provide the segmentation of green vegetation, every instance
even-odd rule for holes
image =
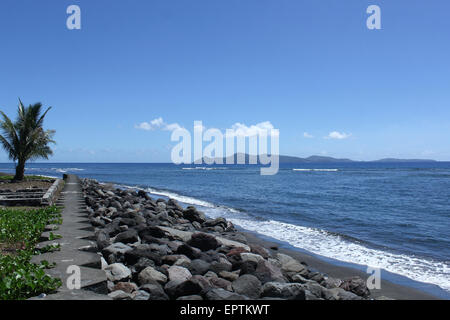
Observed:
[[[44,230],[46,225],[60,222],[61,218],[58,208],[53,206],[45,208],[28,210],[6,209],[0,209],[0,248],[3,252],[0,252],[0,300],[17,300],[26,299],[44,293],[49,293],[55,291],[61,284],[61,280],[52,278],[45,274],[45,269],[51,267],[48,262],[44,262],[38,265],[30,262],[32,255],[38,253],[57,249],[57,247],[51,248],[47,247],[42,250],[36,250],[34,248]]]
[[[42,180],[48,180],[52,178],[47,177],[32,175],[26,175],[28,176],[24,176],[24,181]],[[11,181],[15,178],[14,177],[13,175],[0,175],[0,181]]]
[[[47,112],[52,108],[48,108],[41,116],[42,103],[38,103],[25,107],[19,98],[18,116],[15,122],[11,121],[9,117],[4,112],[0,111],[0,113],[3,117],[3,120],[0,120],[0,128],[3,132],[0,136],[0,142],[7,153],[10,159],[16,163],[16,172],[13,180],[21,181],[24,179],[25,165],[28,160],[43,158],[47,159],[54,152],[50,149],[49,144],[54,142],[52,138],[55,132],[54,130],[43,130],[43,122]]]

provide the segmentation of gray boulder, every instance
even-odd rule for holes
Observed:
[[[115,282],[128,280],[131,276],[131,272],[129,268],[128,268],[124,265],[120,263],[114,263],[109,265],[104,269],[104,270],[108,279],[109,280]]]
[[[259,298],[261,294],[262,290],[262,286],[260,280],[256,277],[254,275],[246,274],[241,276],[232,283],[232,287],[235,292],[239,294],[244,295],[250,298],[255,299]]]
[[[200,259],[196,259],[192,260],[190,265],[188,268],[193,275],[203,275],[208,271],[210,267],[210,263]]]
[[[137,263],[133,265],[134,272],[140,273],[143,270],[147,267],[155,267],[155,265],[154,261],[144,257],[143,257],[139,259]]]
[[[135,295],[133,299],[134,300],[142,301],[145,300],[145,301],[150,299],[150,294],[147,292],[143,290],[139,290],[135,292]]]
[[[196,295],[200,295],[204,294],[210,290],[211,288],[210,284],[208,280],[201,276],[194,276],[189,279],[185,281],[179,282],[181,281],[171,281],[165,285],[165,289],[166,293],[172,298],[177,298],[183,296]]]
[[[188,296],[184,296],[177,298],[177,300],[181,300],[194,301],[200,301],[204,299],[199,295],[190,295]]]
[[[191,237],[191,239],[187,243],[193,247],[194,247],[198,248],[203,251],[214,250],[218,247],[220,246],[216,238],[212,235],[204,233],[194,233]]]
[[[149,249],[139,248],[135,248],[131,250],[126,252],[124,256],[126,263],[130,265],[134,265],[136,263],[142,258],[146,258],[154,261],[156,265],[161,265],[161,257],[157,253],[153,252]]]
[[[268,282],[263,285],[262,290],[262,297],[270,297],[281,298],[291,300],[305,300],[305,291],[304,287],[300,284],[294,283],[284,283],[272,282]]]
[[[309,280],[305,278],[301,275],[300,274],[296,274],[291,277],[292,281],[292,282],[304,284],[311,280]]]
[[[248,245],[250,246],[251,252],[257,254],[261,256],[265,259],[268,259],[270,255],[269,251],[265,248],[262,247],[258,245],[252,244]]]
[[[183,212],[183,217],[188,220],[192,222],[196,221],[202,224],[203,223],[206,221],[206,217],[203,212],[199,211],[194,207],[192,206],[188,206]]]
[[[307,275],[309,273],[308,272],[307,268],[295,259],[287,255],[280,253],[277,254],[277,259],[281,265],[281,269],[286,275],[291,276],[295,274]]]
[[[270,282],[287,282],[280,269],[275,265],[269,261],[265,260],[261,260],[263,261],[259,261],[253,274],[263,283]]]
[[[174,254],[172,255],[166,255],[162,257],[162,263],[165,264],[170,265],[174,265],[176,261],[182,258],[190,259],[185,256],[185,255],[178,254]]]
[[[343,290],[349,291],[359,296],[363,297],[367,297],[371,294],[370,293],[369,289],[367,288],[366,281],[365,281],[360,277],[356,276],[348,279],[343,280],[343,282],[340,286],[340,288],[345,289]]]
[[[169,298],[160,284],[156,283],[149,283],[140,287],[140,291],[141,290],[148,292],[150,296],[149,300],[169,300]]]
[[[249,298],[239,294],[225,290],[220,288],[221,289],[213,289],[207,292],[206,295],[206,299],[209,300],[248,300]]]
[[[139,239],[137,231],[133,229],[129,229],[126,231],[122,232],[117,235],[114,241],[115,242],[120,242],[125,244],[128,243],[134,243],[138,241]]]
[[[134,249],[131,247],[122,243],[118,242],[119,243],[114,243],[108,246],[102,250],[103,255],[107,257],[108,256],[112,254],[113,255],[117,257],[117,256],[124,255],[125,253],[130,251]]]
[[[220,226],[224,229],[228,228],[227,227],[227,222],[224,218],[220,217],[219,218],[208,220],[203,223],[203,227],[211,227]]]
[[[108,296],[114,300],[131,300],[135,297],[134,296],[133,294],[127,293],[121,290],[117,290],[108,294]]]
[[[180,258],[174,263],[174,265],[179,266],[186,267],[184,268],[189,268],[189,265],[190,267],[192,261],[188,257],[184,256]]]
[[[318,298],[322,298],[324,290],[328,290],[316,282],[314,281],[307,281],[305,284],[305,289]]]
[[[149,226],[139,231],[139,236],[142,238],[149,237],[147,236],[158,238],[162,238],[166,236],[166,232],[160,228],[156,226]]]
[[[323,290],[323,297],[327,300],[361,300],[362,298],[352,293],[341,288],[333,288],[331,289],[327,289]]]
[[[102,250],[103,248],[108,247],[111,243],[111,241],[108,233],[104,230],[98,230],[95,235],[96,239],[97,245],[98,250]]]
[[[216,277],[212,276],[214,277],[208,277],[208,279],[211,284],[214,288],[221,288],[230,291],[232,291],[232,283],[229,281],[222,278]]]
[[[240,254],[242,262],[246,262],[249,261],[254,262],[257,264],[260,262],[265,261],[263,257],[260,255],[252,253],[250,253],[244,252]]]
[[[112,289],[112,291],[116,291],[119,290],[123,291],[127,293],[132,293],[138,289],[135,283],[129,282],[117,282]]]
[[[226,259],[220,256],[219,261],[215,261],[211,263],[210,268],[210,270],[218,274],[223,271],[228,271],[229,273],[232,269],[232,264]]]
[[[140,272],[138,276],[138,280],[140,285],[142,285],[156,282],[162,284],[166,283],[167,281],[167,277],[162,273],[153,268],[153,267],[149,266]]]
[[[219,274],[220,277],[224,279],[232,282],[232,281],[236,280],[239,276],[239,269],[236,273],[236,270],[235,272],[221,271]]]
[[[168,275],[169,281],[177,281],[182,282],[187,280],[191,278],[192,276],[188,269],[185,268],[180,266],[171,266],[168,270]]]
[[[318,272],[309,272],[307,276],[306,274],[306,278],[310,279],[311,280],[319,283],[323,281],[324,279],[324,275]]]
[[[191,259],[197,259],[201,257],[201,250],[200,250],[197,248],[195,248],[187,244],[183,244],[178,247],[176,252],[179,254],[181,254],[185,255]]]
[[[343,281],[340,279],[329,277],[328,277],[324,279],[321,284],[323,286],[326,288],[330,289],[340,287]]]

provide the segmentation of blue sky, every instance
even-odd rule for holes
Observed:
[[[450,5],[449,1],[309,0],[197,0],[107,1],[1,0],[0,6],[0,110],[15,117],[18,96],[27,104],[39,102],[52,107],[44,126],[57,130],[54,162],[169,162],[171,149],[170,130],[138,130],[138,125],[161,117],[166,124],[178,124],[192,131],[194,120],[201,120],[205,126],[224,130],[237,123],[249,126],[268,121],[280,131],[280,154],[301,156],[317,154],[366,160],[388,157],[450,159]],[[368,30],[366,8],[373,3],[381,7],[382,30]],[[66,9],[71,3],[81,7],[82,30],[68,30]],[[0,161],[8,161],[5,153],[0,151]]]

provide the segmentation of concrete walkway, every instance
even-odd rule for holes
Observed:
[[[64,188],[56,204],[64,207],[62,213],[63,224],[58,226],[57,230],[51,231],[52,227],[48,225],[48,231],[43,233],[42,238],[43,242],[39,243],[38,247],[42,248],[48,245],[58,243],[60,244],[60,250],[39,255],[33,257],[32,262],[37,263],[45,260],[51,263],[56,263],[55,267],[46,271],[50,276],[60,278],[63,284],[56,293],[42,297],[31,298],[30,300],[111,300],[107,295],[107,280],[105,272],[101,268],[101,261],[100,256],[97,252],[96,243],[93,239],[94,235],[94,229],[88,221],[81,189],[79,178],[74,175],[67,175]],[[73,271],[68,273],[68,267],[73,266],[79,267],[81,279],[81,289],[70,289],[67,282],[68,278],[73,279]],[[49,241],[51,232],[56,235],[60,235],[62,238]]]

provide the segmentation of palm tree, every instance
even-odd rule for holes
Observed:
[[[44,131],[43,126],[44,117],[51,108],[50,106],[41,116],[42,103],[37,103],[26,108],[19,98],[18,115],[16,121],[12,122],[4,112],[0,111],[3,118],[0,122],[0,127],[2,131],[0,135],[0,142],[8,154],[9,158],[15,162],[16,172],[13,181],[20,181],[24,179],[25,163],[29,160],[34,160],[39,158],[43,158],[47,159],[53,152],[48,145],[51,143],[56,143],[52,140],[55,130],[48,130]]]

